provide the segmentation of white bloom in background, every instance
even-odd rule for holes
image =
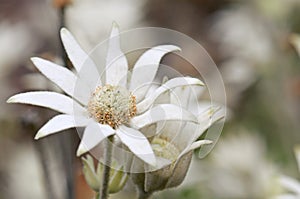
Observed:
[[[300,182],[297,180],[287,176],[283,176],[280,178],[280,182],[281,186],[288,192],[285,194],[283,194],[275,198],[278,199],[299,199],[300,197]],[[298,147],[295,147],[295,152],[296,158],[298,165],[299,173],[300,171],[300,146],[296,146]]]
[[[226,56],[235,57],[239,57],[245,59],[251,63],[262,63],[269,62],[273,51],[272,41],[268,31],[269,31],[264,23],[263,18],[259,16],[257,12],[248,8],[241,7],[237,9],[230,9],[226,11],[219,12],[216,16],[216,21],[213,26],[211,30],[211,37],[216,41],[220,42],[220,51]]]
[[[107,137],[114,135],[139,158],[151,165],[156,165],[156,160],[155,155],[147,138],[141,133],[139,129],[160,121],[175,120],[198,123],[197,117],[193,114],[179,106],[169,103],[152,105],[160,95],[173,88],[191,85],[203,86],[203,84],[199,79],[187,77],[178,77],[167,81],[146,97],[145,96],[157,72],[161,58],[166,54],[181,49],[172,45],[164,45],[153,47],[142,54],[135,64],[130,79],[128,75],[128,65],[126,57],[120,49],[119,32],[118,26],[114,25],[111,33],[106,60],[106,66],[104,71],[98,71],[99,67],[95,65],[94,61],[86,54],[75,40],[71,33],[65,29],[61,29],[61,37],[67,53],[75,68],[75,73],[63,67],[56,64],[40,58],[31,58],[38,70],[63,90],[67,95],[54,92],[44,91],[30,92],[18,94],[8,99],[8,103],[22,103],[45,107],[55,110],[61,113],[50,120],[39,130],[35,138],[37,139],[63,130],[75,127],[86,127],[76,155],[80,155],[92,149]]]
[[[89,51],[100,41],[106,38],[105,30],[109,29],[113,21],[117,21],[120,26],[126,29],[136,27],[140,22],[143,16],[144,16],[143,7],[146,1],[144,0],[131,0],[127,1],[119,0],[112,0],[108,1],[104,0],[73,0],[71,4],[66,8],[66,22],[67,26],[72,33],[76,36],[82,45],[83,48]]]
[[[278,176],[276,167],[270,162],[266,158],[265,144],[262,141],[261,137],[245,132],[245,130],[239,129],[243,133],[228,136],[220,140],[214,150],[210,155],[211,159],[207,159],[200,162],[206,171],[198,172],[206,177],[198,176],[199,178],[206,179],[200,186],[203,186],[208,189],[213,198],[271,198],[280,192],[280,186],[277,181],[277,176]],[[191,173],[190,176],[197,177],[197,173]]]
[[[25,25],[21,24],[15,24],[13,25],[8,22],[4,21],[0,23],[0,51],[1,55],[0,64],[0,91],[1,89],[0,98],[0,105],[2,109],[0,116],[1,119],[8,118],[11,111],[10,107],[5,106],[5,102],[8,95],[10,95],[14,92],[14,88],[9,81],[9,78],[11,78],[11,74],[19,65],[21,63],[28,59],[30,53],[32,52],[36,45],[35,41],[31,41],[30,34]]]
[[[4,73],[3,69],[10,66],[14,66],[18,64],[26,58],[27,58],[28,54],[27,52],[24,52],[26,48],[28,49],[29,47],[29,52],[31,52],[32,48],[32,46],[30,46],[30,37],[29,33],[24,25],[19,24],[15,25],[12,25],[8,23],[2,22],[0,25],[0,42],[1,46],[0,49],[1,57],[0,63],[1,75],[5,75],[7,73]]]
[[[224,61],[220,67],[221,74],[224,78],[227,98],[229,106],[232,107],[236,106],[240,100],[244,91],[256,82],[259,74],[268,68],[269,64],[273,59],[274,51],[272,39],[270,31],[265,25],[266,21],[256,10],[241,5],[233,9],[228,9],[224,11],[217,12],[215,15],[215,20],[210,31],[210,36],[217,44],[219,53]]]

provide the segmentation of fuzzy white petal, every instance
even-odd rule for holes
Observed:
[[[83,104],[86,105],[87,103],[85,98],[81,98],[80,95],[74,96],[74,90],[77,79],[77,77],[74,73],[67,69],[54,63],[50,62],[50,61],[35,57],[36,58],[31,58],[32,61],[39,71],[54,83],[58,86],[66,93],[71,96],[75,98]],[[88,87],[84,88],[87,89],[87,88]]]
[[[131,119],[131,121],[132,125],[139,129],[150,124],[152,124],[161,121],[184,121],[197,122],[197,118],[194,115],[178,106],[170,104],[161,104],[154,107],[142,114]]]
[[[90,64],[94,65],[95,68],[97,68],[93,61],[89,58],[88,54],[84,51],[75,39],[73,35],[65,28],[62,28],[60,32],[61,34],[61,38],[66,51],[77,72],[80,72],[82,65],[83,67],[84,62],[88,62],[88,64]]]
[[[202,81],[196,78],[186,77],[178,77],[170,80],[165,83],[157,89],[150,95],[144,100],[138,104],[137,105],[137,109],[138,113],[141,113],[148,109],[153,103],[160,95],[168,90],[178,87],[182,87],[186,86],[195,85],[203,86],[204,85]],[[187,97],[185,96],[176,96],[180,98],[183,97]],[[136,94],[134,93],[133,93],[134,95]]]
[[[119,28],[118,27],[115,22],[113,25],[110,37],[107,56],[106,63],[106,83],[112,85],[120,85],[124,87],[126,87],[128,66],[127,60],[124,54],[121,49],[120,44]]]
[[[145,162],[153,166],[157,165],[156,164],[156,159],[153,151],[149,142],[145,136],[140,132],[137,130],[130,128],[127,127],[123,125],[116,130],[116,133],[120,139],[134,154]]]
[[[163,56],[173,51],[177,51],[181,49],[180,48],[176,46],[172,45],[160,45],[162,46],[157,46],[152,48],[148,50],[143,54],[141,56],[137,61],[134,66],[131,78],[130,85],[130,90],[135,92],[136,98],[137,96],[137,101],[140,101],[145,95],[150,85],[153,81],[158,69],[159,65],[160,62]]]
[[[87,152],[93,148],[103,140],[107,137],[111,135],[115,134],[115,130],[111,128],[111,127],[107,125],[103,125],[95,122],[91,122],[86,128],[83,135],[82,139],[77,151],[77,156],[79,156]]]
[[[100,75],[97,69],[97,66],[89,56],[81,47],[75,39],[73,35],[65,28],[62,28],[60,34],[61,32],[61,38],[64,46],[69,58],[70,59],[78,74],[81,79],[87,83],[90,87],[94,87],[102,81],[98,81],[100,76]]]
[[[9,103],[20,103],[34,105],[49,108],[55,110],[59,112],[68,114],[73,115],[73,114],[80,115],[85,115],[86,111],[82,106],[69,97],[65,96],[65,95],[54,92],[42,91],[37,91],[35,92],[29,92],[17,94],[11,97],[6,101]]]
[[[76,116],[76,118],[72,115],[60,114],[62,115],[58,115],[49,120],[45,125],[40,128],[35,137],[35,139],[38,139],[58,132],[64,130],[75,127],[81,127],[86,126],[89,120],[88,118],[84,117]]]

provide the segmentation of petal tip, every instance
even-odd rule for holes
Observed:
[[[65,27],[62,27],[60,30],[61,35],[66,34],[69,32]]]
[[[204,82],[200,80],[199,79],[199,83],[197,83],[201,86],[205,86]]]
[[[6,103],[14,103],[14,97],[9,97],[11,98],[7,99]]]
[[[181,51],[183,50],[179,47],[175,45],[168,45],[164,46],[167,47],[165,48],[171,51]]]
[[[203,140],[203,145],[213,144],[212,143],[214,142],[210,140]]]
[[[32,63],[36,66],[38,65],[38,62],[43,61],[41,58],[37,57],[31,57],[30,59]]]
[[[83,146],[81,145],[80,144],[76,153],[77,158],[78,157],[82,155],[87,152]]]
[[[39,59],[41,58],[38,57],[32,57],[29,59],[33,62],[34,62]]]
[[[182,49],[179,47],[174,45],[175,49],[174,47],[174,51],[180,51],[181,53]]]
[[[43,134],[45,134],[40,131],[35,135],[34,139],[37,140],[44,136]]]
[[[116,36],[119,35],[119,27],[117,23],[115,21],[114,23],[113,21],[112,26],[110,37],[111,38]]]
[[[119,26],[116,21],[113,21],[112,23],[112,27],[115,28],[119,29]]]

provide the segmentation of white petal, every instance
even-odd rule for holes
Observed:
[[[66,93],[69,95],[74,97],[79,101],[85,105],[87,104],[86,100],[85,100],[81,98],[77,98],[77,96],[73,96],[74,92],[74,90],[77,79],[76,75],[69,70],[63,67],[51,62],[50,61],[39,58],[35,57],[37,58],[31,58],[32,61],[39,71],[54,83],[58,86]]]
[[[119,28],[118,27],[116,23],[113,23],[113,25],[109,41],[108,51],[107,55],[106,66],[106,83],[112,85],[120,85],[124,87],[126,87],[128,66],[127,60],[124,54],[121,49],[120,44]]]
[[[174,88],[170,94],[170,103],[173,104],[177,105],[181,107],[187,108],[189,103],[190,103],[191,95],[191,87],[189,86],[183,86],[185,87],[180,87]]]
[[[103,125],[95,122],[91,122],[86,128],[83,135],[82,139],[77,151],[77,156],[79,156],[89,151],[93,148],[103,140],[107,137],[111,135],[115,134],[115,130],[113,129],[108,125]]]
[[[180,157],[185,154],[198,148],[203,145],[212,144],[212,141],[208,140],[200,140],[198,141],[197,141],[193,143],[183,151],[182,152],[179,156]]]
[[[75,39],[73,35],[65,28],[62,28],[60,32],[61,34],[61,38],[66,51],[77,72],[80,72],[82,65],[83,67],[84,62],[88,62],[88,64],[94,65],[95,68],[97,68],[93,61],[89,58],[88,54],[84,51]]]
[[[197,134],[195,134],[195,139],[196,139],[201,136],[203,132],[207,130],[213,124],[224,118],[224,115],[220,114],[218,114],[220,109],[219,107],[209,107],[208,109],[204,111],[199,115],[197,116],[199,125],[198,126]]]
[[[161,104],[152,108],[141,115],[135,117],[131,119],[131,121],[132,125],[139,129],[147,125],[155,123],[161,121],[184,121],[197,122],[197,118],[194,115],[178,106],[170,104]]]
[[[94,87],[102,81],[98,81],[100,76],[98,70],[97,71],[97,66],[89,56],[80,46],[73,36],[66,28],[62,28],[61,31],[61,38],[64,46],[69,58],[70,59],[78,74],[81,79],[86,82],[89,86],[90,87]]]
[[[162,132],[161,136],[162,136],[168,139],[178,147],[180,151],[186,150],[187,146],[188,147],[198,139],[212,124],[220,119],[219,117],[214,118],[214,114],[217,109],[215,109],[209,108],[197,117],[198,119],[198,123],[194,123],[188,122],[185,123],[181,122],[168,122],[164,124],[158,123],[157,127],[157,131]]]
[[[153,103],[160,95],[168,90],[178,87],[180,87],[192,85],[197,85],[202,86],[204,85],[202,81],[196,78],[184,77],[176,77],[178,78],[174,78],[168,81],[157,89],[150,95],[144,100],[137,105],[137,109],[138,113],[141,113],[148,109]],[[177,96],[177,97],[181,98],[187,96]],[[134,93],[133,93],[134,95],[136,94]]]
[[[157,46],[152,48],[148,50],[143,54],[141,56],[137,61],[134,66],[131,78],[130,85],[130,91],[134,91],[138,101],[142,99],[145,95],[150,85],[153,81],[158,69],[159,65],[160,62],[163,56],[173,51],[177,51],[181,49],[180,48],[176,46],[172,45],[160,45],[162,46]]]
[[[116,133],[120,139],[134,154],[145,162],[153,166],[157,165],[156,164],[156,159],[153,151],[149,142],[145,136],[140,132],[137,130],[130,128],[127,127],[123,125],[116,130]]]
[[[37,91],[35,92],[29,92],[17,94],[11,97],[6,101],[9,103],[20,103],[34,105],[49,108],[55,110],[59,112],[68,114],[73,115],[73,114],[80,115],[85,115],[86,111],[82,106],[69,97],[65,96],[65,95],[54,92],[42,91]]]
[[[188,145],[194,142],[210,127],[215,123],[224,118],[224,116],[222,115],[216,115],[216,114],[219,109],[218,109],[215,107],[210,107],[199,115],[197,116],[198,120],[198,123],[196,124],[191,123],[187,123],[185,127],[181,130],[183,131],[185,136],[178,139],[178,144],[181,144],[179,145],[184,146],[184,142]]]
[[[219,110],[214,110],[216,111],[216,115],[214,116],[223,116],[224,118],[225,114],[227,119],[228,117],[228,112],[227,107],[219,103],[214,102],[207,100],[198,101],[194,100],[196,101],[192,101],[189,103],[188,110],[190,111],[194,114],[197,115],[202,114],[202,113],[210,108],[215,109],[217,108]]]
[[[171,103],[174,104],[184,107],[189,107],[191,103],[193,103],[197,104],[199,100],[199,98],[203,93],[206,89],[204,86],[200,87],[196,85],[194,86],[190,86],[178,87],[172,90],[171,95]],[[193,112],[194,111],[188,108],[193,114],[198,115]]]
[[[56,133],[60,131],[75,127],[79,127],[86,126],[89,120],[88,118],[84,117],[77,116],[71,115],[62,114],[56,116],[51,119],[43,126],[40,129],[37,133],[35,137],[35,139],[39,139],[39,138],[47,136],[51,134]]]
[[[300,194],[300,183],[296,180],[287,176],[281,176],[280,181],[280,182],[282,186],[290,191],[294,192],[295,193]]]

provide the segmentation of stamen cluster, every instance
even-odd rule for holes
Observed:
[[[95,90],[91,97],[87,107],[90,117],[94,118],[98,122],[102,124],[106,124],[111,126],[112,128],[116,129],[119,125],[129,123],[130,119],[136,115],[136,100],[135,96],[131,94],[128,90],[120,86],[104,85],[106,86],[98,86]]]

